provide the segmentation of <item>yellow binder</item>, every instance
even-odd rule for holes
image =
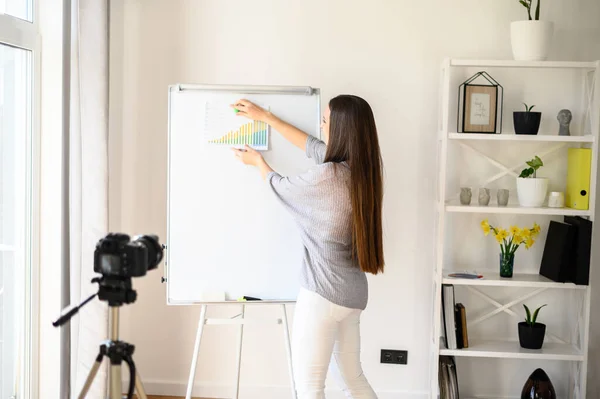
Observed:
[[[589,210],[589,204],[590,179],[591,169],[591,149],[585,148],[569,148],[568,155],[567,187],[566,192],[565,205],[570,208],[581,210]]]

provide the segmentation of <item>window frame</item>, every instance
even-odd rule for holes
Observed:
[[[41,67],[41,44],[38,19],[38,0],[30,0],[32,4],[32,21],[27,21],[11,15],[0,13],[0,44],[25,50],[30,52],[30,110],[28,123],[31,129],[26,141],[27,154],[25,158],[27,182],[25,196],[26,200],[25,207],[27,213],[25,232],[25,264],[27,268],[25,272],[24,301],[24,331],[25,335],[24,344],[18,356],[23,356],[19,369],[20,373],[16,394],[25,399],[30,399],[37,396],[38,376],[38,369],[35,365],[39,355],[39,320],[37,316],[39,312],[39,285],[40,235],[40,163]]]

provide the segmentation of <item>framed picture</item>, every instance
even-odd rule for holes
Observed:
[[[467,85],[465,93],[465,102],[463,119],[464,121],[464,133],[495,133],[496,129],[496,119],[497,87],[493,86]]]
[[[459,104],[457,127],[459,133],[501,133],[502,127],[502,114],[503,88],[489,75],[485,72],[479,72],[470,78],[462,84],[459,89]],[[478,83],[476,79],[483,80],[483,83]]]

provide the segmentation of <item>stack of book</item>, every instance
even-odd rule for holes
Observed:
[[[442,287],[442,309],[444,333],[444,338],[447,349],[461,349],[469,347],[468,340],[468,335],[466,317],[466,309],[462,303],[455,303],[454,286],[452,285],[444,284]]]
[[[438,373],[439,389],[439,399],[459,399],[459,392],[456,365],[453,357],[447,356],[440,356]]]

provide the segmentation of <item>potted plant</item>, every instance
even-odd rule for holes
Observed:
[[[513,112],[513,120],[515,132],[516,134],[520,134],[535,135],[538,133],[541,120],[542,112],[530,112],[536,106],[534,105],[529,106],[524,103],[525,107],[525,111],[517,111]]]
[[[526,313],[526,318],[524,322],[519,322],[518,325],[519,340],[521,347],[528,349],[540,349],[543,345],[546,329],[546,325],[541,323],[536,322],[539,311],[544,305],[536,309],[532,315],[528,307],[523,303]]]
[[[519,204],[524,207],[538,207],[542,206],[546,198],[548,186],[548,178],[537,178],[537,171],[543,164],[542,160],[536,155],[534,159],[526,162],[529,167],[522,170],[521,174],[517,177],[517,192]]]
[[[528,250],[534,243],[541,229],[535,222],[532,228],[520,228],[512,225],[508,231],[502,228],[498,228],[492,225],[491,226],[486,218],[481,223],[482,230],[486,236],[492,231],[496,239],[500,246],[500,277],[505,278],[511,278],[513,274],[514,264],[514,257],[517,250],[523,243]]]
[[[532,7],[535,0],[519,0],[519,3],[527,9],[528,20],[520,21],[515,21],[511,23],[511,38],[512,50],[515,60],[536,61],[546,60],[549,51],[554,29],[553,23],[549,21],[539,21],[541,0],[537,1],[534,14],[532,17]]]

